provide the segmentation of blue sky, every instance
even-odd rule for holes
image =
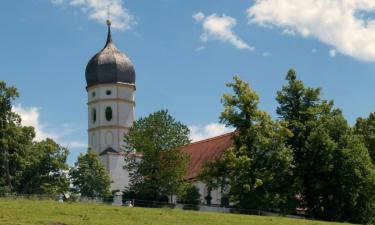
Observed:
[[[309,86],[322,87],[325,99],[334,99],[336,106],[342,109],[351,124],[356,118],[366,116],[375,109],[375,92],[373,88],[375,83],[375,27],[372,12],[375,8],[372,0],[338,1],[261,0],[256,2],[249,0],[99,0],[9,0],[3,2],[0,11],[2,30],[0,37],[0,56],[1,68],[0,79],[18,88],[21,94],[14,107],[28,123],[37,127],[38,138],[49,136],[70,147],[69,163],[73,163],[80,152],[85,151],[87,119],[86,95],[84,70],[89,59],[104,46],[106,35],[104,21],[106,10],[103,6],[111,3],[114,25],[113,38],[118,48],[127,54],[134,63],[137,75],[136,116],[141,117],[160,109],[168,109],[175,118],[192,127],[194,140],[228,131],[222,126],[217,125],[222,106],[219,99],[226,90],[225,84],[236,74],[249,82],[261,97],[260,107],[276,118],[275,110],[277,106],[274,96],[284,83],[285,74],[289,68],[295,68],[303,81]]]

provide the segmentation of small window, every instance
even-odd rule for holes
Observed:
[[[106,93],[106,95],[111,95],[112,94],[111,90],[107,90]]]
[[[93,123],[95,123],[97,118],[96,109],[93,109],[92,112],[92,119]]]
[[[114,115],[112,115],[113,111],[112,113],[112,108],[111,107],[107,107],[105,111],[105,116],[107,121],[111,121],[112,120],[112,116]]]
[[[94,92],[92,92],[92,97],[95,97],[96,95],[96,93]]]

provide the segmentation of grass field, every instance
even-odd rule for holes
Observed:
[[[292,219],[277,217],[265,217],[227,214],[196,212],[179,210],[163,209],[130,208],[95,204],[73,203],[59,203],[51,201],[15,200],[5,199],[0,199],[0,224],[3,225],[89,225],[183,225],[277,225],[328,225],[337,223],[328,223],[315,221]]]

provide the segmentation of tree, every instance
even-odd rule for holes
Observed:
[[[224,94],[222,101],[225,107],[220,118],[221,122],[236,129],[236,134],[234,137],[234,146],[226,151],[221,159],[206,165],[203,171],[202,177],[212,185],[216,186],[227,186],[229,189],[226,194],[232,203],[235,203],[238,208],[257,209],[285,209],[291,198],[288,181],[292,174],[292,158],[291,151],[284,143],[285,138],[289,135],[289,131],[282,126],[279,122],[273,121],[267,113],[258,109],[259,99],[258,95],[249,87],[248,83],[244,82],[238,77],[234,77],[234,82],[226,85],[233,90],[234,94]],[[215,183],[217,181],[225,183]]]
[[[69,173],[76,191],[80,192],[82,196],[93,198],[101,197],[102,198],[108,197],[110,194],[109,190],[111,181],[109,175],[104,166],[100,161],[98,156],[96,152],[90,149],[89,149],[86,154],[80,154],[76,163],[75,162],[75,167],[71,168],[70,173]]]
[[[35,132],[33,127],[26,127],[21,125],[21,117],[12,111],[12,102],[20,95],[15,87],[9,87],[2,81],[0,81],[0,175],[0,194],[7,193],[32,194],[55,194],[67,189],[68,185],[67,178],[62,172],[67,169],[66,160],[68,154],[68,150],[57,145],[51,138],[41,142],[34,142]]]
[[[31,127],[23,127],[21,124],[21,117],[12,111],[12,102],[20,95],[15,87],[8,87],[4,81],[0,81],[0,175],[0,193],[13,193],[17,191],[16,187],[20,185],[20,181],[26,168],[28,161],[27,157],[30,155],[30,150],[32,145],[32,141],[35,136],[35,130]]]
[[[370,113],[369,117],[367,118],[358,118],[354,127],[354,129],[355,133],[362,136],[363,140],[372,160],[373,164],[375,164],[375,113]]]
[[[370,222],[375,217],[373,200],[375,192],[373,187],[375,171],[365,147],[357,135],[353,134],[352,130],[343,116],[341,110],[333,108],[333,102],[320,99],[320,88],[306,88],[301,80],[297,80],[295,70],[289,70],[286,79],[288,83],[278,92],[277,99],[279,105],[277,111],[287,128],[292,131],[292,136],[286,137],[286,143],[293,148],[293,160],[295,165],[294,176],[294,183],[297,188],[296,193],[301,195],[301,206],[306,207],[310,216],[321,219],[357,222]],[[359,212],[358,208],[364,209]]]
[[[19,125],[21,119],[15,115],[12,111],[12,101],[16,99],[19,95],[17,89],[13,87],[7,87],[4,81],[0,81],[0,133],[1,167],[1,174],[2,174],[0,182],[2,192],[10,192],[12,188],[12,177],[10,169],[10,164],[9,160],[10,156],[8,140],[6,136],[8,130],[10,125]]]
[[[188,183],[184,185],[183,184],[181,192],[179,195],[179,202],[183,203],[184,205],[183,209],[190,210],[199,210],[200,196],[201,198],[201,196],[197,187],[196,187],[190,183]]]
[[[23,173],[19,184],[17,188],[18,193],[27,194],[59,194],[65,192],[69,189],[69,181],[66,175],[66,171],[68,170],[68,166],[66,162],[69,152],[67,148],[62,147],[51,139],[47,138],[46,140],[39,142],[35,142],[31,147],[30,155],[28,157],[27,164]]]
[[[130,172],[130,192],[134,192],[138,198],[145,200],[150,200],[157,201],[168,196],[175,194],[179,188],[186,173],[186,169],[189,158],[187,154],[180,151],[181,147],[190,143],[189,136],[189,130],[187,126],[177,121],[169,114],[167,110],[162,110],[151,114],[145,118],[141,118],[134,123],[125,136],[125,143],[127,143],[127,153],[125,159],[127,163],[126,167]]]

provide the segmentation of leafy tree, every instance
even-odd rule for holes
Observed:
[[[0,186],[3,192],[10,192],[12,188],[12,175],[10,169],[11,168],[10,163],[10,148],[9,143],[8,145],[9,140],[6,135],[10,129],[10,124],[15,126],[20,124],[20,118],[15,115],[12,111],[12,101],[16,99],[19,95],[18,91],[13,87],[7,87],[6,83],[0,80],[0,144],[1,168]]]
[[[370,222],[374,216],[374,209],[373,200],[375,192],[373,187],[375,171],[365,147],[358,137],[352,131],[340,110],[333,108],[333,103],[320,99],[320,88],[306,88],[301,80],[297,80],[295,70],[290,70],[285,79],[289,82],[278,92],[277,99],[279,105],[277,112],[285,123],[287,128],[292,131],[292,136],[287,137],[286,142],[293,150],[295,183],[298,188],[296,194],[300,194],[302,198],[301,205],[307,208],[310,215],[319,219],[359,222]],[[359,212],[358,208],[364,209]]]
[[[35,132],[33,127],[26,127],[21,125],[21,117],[12,111],[12,102],[20,95],[15,87],[8,87],[4,82],[0,81],[0,175],[0,193],[40,194],[55,194],[67,189],[68,183],[66,176],[62,172],[67,169],[66,160],[68,150],[57,145],[51,138],[41,142],[32,142],[35,137]]]
[[[27,159],[27,163],[17,188],[19,193],[28,194],[57,194],[65,192],[69,189],[69,181],[66,175],[66,171],[68,170],[68,166],[66,163],[67,157],[69,153],[68,149],[62,147],[51,139],[47,139],[43,141],[32,143],[30,154]]]
[[[35,136],[34,128],[30,127],[23,127],[21,124],[21,117],[12,111],[12,102],[20,95],[15,87],[8,87],[4,81],[0,81],[0,175],[0,193],[12,193],[17,191],[16,187],[20,185],[20,180],[28,162],[27,158],[30,154],[30,146],[32,145],[32,141]]]
[[[174,195],[179,188],[185,175],[187,164],[189,159],[187,154],[181,152],[180,147],[190,143],[189,136],[189,130],[187,126],[177,121],[165,110],[160,110],[136,121],[125,136],[125,141],[128,149],[125,159],[127,163],[126,167],[130,172],[130,192],[136,193],[137,197],[146,200],[158,201],[166,196]]]
[[[375,113],[370,113],[369,117],[367,118],[358,118],[354,127],[354,129],[355,133],[362,136],[363,138],[364,143],[368,150],[373,163],[374,165],[375,163]]]
[[[70,171],[70,175],[72,182],[76,189],[76,191],[80,192],[82,196],[95,198],[98,197],[108,197],[110,194],[109,190],[111,181],[107,171],[102,163],[101,163],[97,154],[94,150],[89,149],[85,155],[81,153],[74,167]]]
[[[292,158],[291,151],[284,143],[285,138],[289,135],[289,131],[283,127],[280,123],[273,121],[267,113],[258,109],[259,99],[258,95],[249,87],[248,83],[244,82],[238,77],[234,77],[234,82],[226,85],[234,90],[234,94],[224,94],[222,101],[225,107],[220,118],[221,122],[236,129],[236,134],[234,137],[234,147],[227,150],[222,158],[205,166],[202,177],[212,185],[217,186],[228,186],[229,190],[226,194],[233,203],[240,208],[263,209],[271,209],[284,208],[289,202],[291,195],[288,182],[292,174]]]
[[[190,210],[199,210],[200,196],[201,198],[201,196],[198,189],[193,185],[189,183],[183,185],[181,192],[178,197],[179,197],[179,201],[184,204],[185,204],[183,208],[183,209]]]

